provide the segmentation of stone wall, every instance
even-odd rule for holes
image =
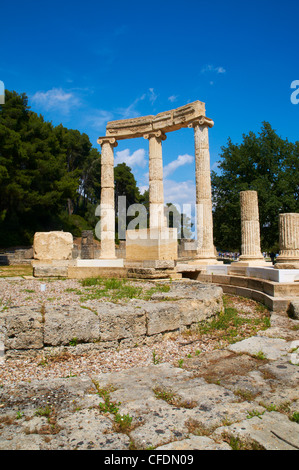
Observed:
[[[96,350],[100,352],[111,349],[131,347],[144,344],[152,344],[163,339],[165,334],[178,332],[188,329],[195,329],[199,323],[211,320],[223,309],[222,296],[222,291],[221,287],[189,282],[178,285],[167,293],[156,293],[150,301],[132,300],[128,303],[120,305],[107,302],[99,302],[95,309],[83,308],[79,305],[55,307],[51,306],[32,308],[26,306],[10,308],[1,312],[0,321],[0,343],[7,359],[42,354],[59,354],[66,350],[74,354],[80,354],[92,350]]]
[[[13,248],[5,250],[0,251],[0,265],[30,265],[33,258],[33,248],[31,247],[21,247],[23,248],[16,247],[18,248]]]

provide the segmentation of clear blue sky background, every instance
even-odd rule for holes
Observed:
[[[287,0],[283,2],[263,0],[247,2],[234,1],[164,0],[147,2],[137,1],[56,1],[16,1],[3,3],[1,7],[1,47],[0,78],[7,89],[27,93],[31,108],[55,124],[59,124],[86,132],[95,148],[97,137],[105,134],[106,121],[158,113],[197,100],[206,102],[206,115],[214,120],[215,126],[210,132],[211,167],[216,169],[222,147],[230,136],[235,144],[241,142],[243,134],[250,131],[259,132],[263,121],[268,121],[282,137],[294,141],[298,140],[299,106],[291,103],[291,82],[299,79],[298,60],[298,34],[299,3]],[[165,199],[181,204],[193,201],[195,196],[194,175],[194,142],[192,129],[185,129],[168,135],[163,145],[165,172]],[[143,139],[121,141],[116,150],[116,161],[126,161],[131,167],[141,188],[147,187],[148,157],[148,142]]]

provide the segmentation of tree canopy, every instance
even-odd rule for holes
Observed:
[[[61,124],[55,127],[52,123],[45,121],[43,117],[30,110],[26,94],[19,94],[14,91],[6,91],[5,105],[0,106],[0,183],[1,187],[0,210],[0,247],[31,244],[35,231],[62,230],[70,231],[76,236],[80,236],[83,229],[94,229],[96,224],[95,209],[100,202],[101,182],[101,160],[99,150],[93,148],[87,135],[76,130],[68,129]],[[115,168],[116,188],[118,194],[126,195],[129,203],[139,202],[139,191],[130,169],[124,163]]]
[[[221,160],[219,164],[219,175],[212,171],[212,182],[214,229],[215,244],[219,250],[240,250],[241,242],[240,211],[239,192],[246,190],[256,190],[258,194],[261,232],[261,244],[263,250],[278,249],[279,233],[278,225],[279,213],[290,212],[299,212],[299,142],[292,143],[279,137],[276,132],[268,122],[264,122],[258,135],[252,132],[243,135],[243,140],[241,144],[234,144],[229,138],[226,146],[222,147]]]

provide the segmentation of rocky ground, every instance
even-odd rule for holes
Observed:
[[[153,346],[143,346],[111,352],[75,355],[70,352],[51,358],[38,357],[0,362],[0,450],[20,449],[45,450],[63,449],[138,450],[152,449],[168,451],[255,449],[278,450],[299,450],[299,322],[267,311],[255,302],[244,299],[225,296],[226,315],[212,325],[202,327],[196,332],[174,335]],[[2,306],[30,304],[41,294],[39,280],[4,278],[0,283]],[[61,295],[65,302],[74,301],[79,281],[52,281],[47,287],[48,302],[56,302]]]

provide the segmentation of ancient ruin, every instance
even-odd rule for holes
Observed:
[[[240,192],[241,234],[241,254],[238,260],[225,264],[218,260],[213,241],[213,226],[209,144],[209,130],[215,123],[205,115],[205,104],[198,100],[185,106],[158,114],[131,119],[107,122],[106,135],[98,139],[101,149],[101,206],[95,215],[100,216],[99,229],[96,234],[100,241],[95,248],[91,232],[82,232],[81,247],[74,245],[72,235],[61,232],[37,233],[34,239],[34,259],[32,263],[35,277],[51,277],[60,276],[76,279],[100,276],[104,278],[109,277],[135,279],[181,279],[186,278],[216,284],[225,292],[243,296],[262,302],[273,311],[285,311],[294,297],[298,296],[299,290],[299,214],[280,214],[280,251],[276,266],[266,261],[261,251],[258,193],[250,190]],[[197,227],[197,240],[186,241],[182,240],[178,244],[177,229],[168,227],[164,212],[163,165],[162,144],[166,141],[167,133],[186,127],[192,128],[194,132]],[[149,227],[135,230],[126,229],[126,239],[119,248],[115,243],[114,149],[119,140],[129,139],[143,137],[149,142]]]
[[[258,206],[258,195],[256,191],[242,191],[240,194],[241,218],[241,235],[242,239],[241,250],[241,255],[239,258],[239,264],[246,266],[252,266],[267,265],[261,252],[260,239],[259,211]]]
[[[299,269],[299,213],[287,213],[279,215],[279,223],[280,245],[280,251],[279,256],[277,260],[276,268],[281,269]]]
[[[197,247],[196,264],[217,264],[213,242],[212,202],[211,189],[208,129],[214,125],[213,121],[205,116],[205,104],[198,100],[182,107],[161,113],[157,115],[109,122],[106,128],[106,136],[97,139],[102,149],[102,173],[101,180],[102,190],[101,213],[105,220],[101,227],[101,235],[102,247],[101,258],[109,260],[115,258],[114,245],[114,229],[112,221],[115,217],[114,200],[113,150],[119,140],[143,137],[149,141],[149,181],[150,225],[148,229],[139,230],[137,235],[128,230],[126,234],[127,249],[126,261],[167,260],[177,260],[177,236],[176,229],[167,228],[164,213],[163,169],[162,148],[162,142],[166,140],[166,133],[189,127],[194,129],[196,172],[196,203],[200,211],[197,218]]]

